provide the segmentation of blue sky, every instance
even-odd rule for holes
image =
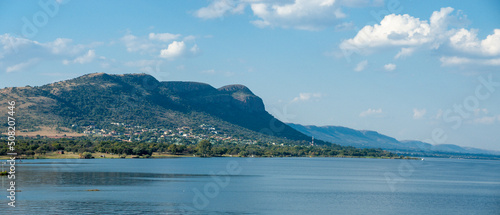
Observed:
[[[423,140],[436,144],[455,144],[463,146],[500,150],[500,70],[500,2],[492,0],[479,3],[471,1],[305,0],[120,1],[59,1],[43,0],[39,1],[0,1],[0,87],[40,85],[96,72],[119,73],[148,73],[163,81],[176,80],[205,82],[217,87],[237,83],[247,85],[255,94],[262,97],[269,112],[283,121],[311,125],[338,125],[359,129],[375,130],[402,140],[408,139]]]

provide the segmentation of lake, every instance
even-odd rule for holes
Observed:
[[[169,159],[103,159],[81,160],[26,160],[17,164],[16,185],[21,192],[16,192],[16,208],[7,207],[8,199],[4,196],[0,201],[3,214],[385,214],[500,214],[500,161],[444,159],[405,160],[333,158],[173,158]],[[5,195],[9,179],[1,177],[2,188]],[[94,188],[101,191],[86,191]]]

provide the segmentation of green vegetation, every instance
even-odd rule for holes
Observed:
[[[88,152],[82,152],[84,153],[80,154],[80,158],[85,159],[89,159],[93,158],[92,153]]]
[[[200,126],[205,124],[217,129],[216,135],[221,138],[255,140],[264,142],[303,141],[309,141],[310,138],[284,124],[265,111],[263,102],[246,87],[239,85],[231,85],[217,89],[207,84],[192,82],[160,82],[151,76],[142,74],[116,75],[98,74],[90,74],[77,78],[37,87],[17,87],[0,90],[0,104],[14,98],[19,105],[16,112],[20,117],[17,122],[20,126],[19,131],[30,132],[51,128],[56,132],[75,132],[82,133],[86,131],[101,133],[102,129],[107,130],[106,134],[113,135],[132,136],[136,131],[126,130],[124,124],[136,129],[143,128],[173,130],[187,126],[192,129],[192,133],[200,135],[215,135],[215,131],[203,130]],[[8,125],[0,122],[0,128],[5,129]],[[0,110],[0,116],[4,115],[4,110]],[[113,134],[107,133],[113,131]]]
[[[153,153],[159,153],[174,156],[186,156],[215,157],[225,156],[246,157],[359,157],[382,158],[407,158],[393,153],[378,149],[360,149],[352,147],[345,147],[337,145],[324,145],[320,146],[302,145],[290,145],[266,143],[259,142],[254,144],[244,144],[228,143],[220,141],[214,142],[207,140],[201,140],[197,143],[191,143],[184,145],[169,143],[126,142],[120,141],[90,140],[83,138],[75,139],[19,139],[16,144],[16,152],[23,158],[35,158],[50,153],[63,151],[80,154],[79,158],[93,158],[93,153],[113,155],[124,159],[127,155],[135,157],[146,158],[152,157]],[[7,151],[7,145],[5,140],[0,140],[0,155],[6,155]]]

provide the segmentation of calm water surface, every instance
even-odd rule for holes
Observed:
[[[385,214],[500,214],[500,161],[441,159],[411,160],[356,159],[336,158],[176,158],[172,159],[104,159],[82,160],[30,160],[17,164],[17,189],[22,191],[16,194],[16,209],[7,207],[8,198],[3,197],[0,202],[1,214]],[[7,197],[7,177],[1,177],[2,193]],[[89,189],[100,189],[90,193]]]

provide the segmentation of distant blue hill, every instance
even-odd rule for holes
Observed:
[[[462,147],[451,144],[446,144],[434,145],[420,141],[412,140],[397,140],[389,136],[381,134],[375,131],[363,130],[357,130],[340,126],[322,126],[304,125],[289,123],[289,126],[306,135],[311,136],[317,139],[330,142],[344,146],[351,146],[361,148],[380,148],[386,150],[412,153],[410,152],[425,153],[441,153],[474,154],[479,154],[500,155],[499,151],[484,150],[482,149],[466,147]]]

